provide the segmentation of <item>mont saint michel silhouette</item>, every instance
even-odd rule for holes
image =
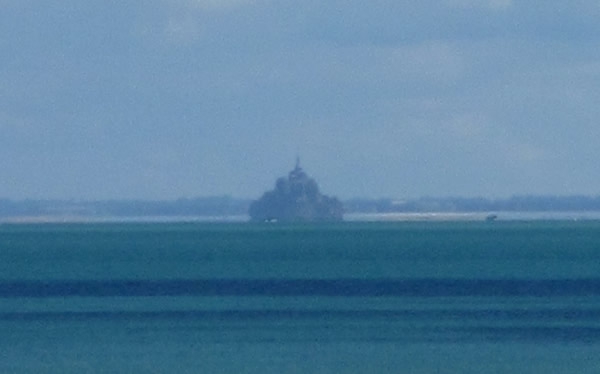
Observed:
[[[295,168],[285,177],[278,178],[273,190],[265,192],[260,199],[253,201],[249,209],[250,221],[259,222],[277,221],[282,222],[305,222],[328,221],[341,221],[343,217],[343,208],[341,202],[336,198],[321,194],[316,181],[308,176],[301,167],[299,158],[297,158]]]

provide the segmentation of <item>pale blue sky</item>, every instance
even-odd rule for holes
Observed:
[[[600,194],[600,1],[438,0],[434,1],[198,0],[83,1],[0,0],[0,197],[97,199],[120,198],[164,199],[227,194],[239,197],[257,197],[292,168],[298,153],[307,172],[318,180],[323,192],[345,198],[357,196],[375,197],[462,196],[504,197],[515,194]]]

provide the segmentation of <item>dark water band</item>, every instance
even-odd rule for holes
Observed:
[[[535,296],[539,297],[558,296],[600,296],[600,277],[589,279],[555,279],[535,280],[513,279],[206,279],[152,280],[64,280],[42,281],[0,281],[0,298],[29,297],[100,297],[123,296],[316,296],[343,297],[430,297],[497,296]]]
[[[581,327],[592,323],[596,330],[600,332],[600,327],[596,323],[600,318],[600,309],[560,308],[551,308],[472,309],[365,309],[361,310],[325,309],[303,309],[291,308],[289,309],[240,309],[218,310],[163,310],[153,311],[141,310],[137,311],[121,310],[91,311],[38,311],[16,312],[0,312],[0,320],[6,321],[65,320],[87,320],[91,319],[108,320],[149,320],[174,319],[179,321],[192,320],[265,320],[286,319],[387,320],[417,321],[432,320],[439,324],[445,320],[480,321],[534,321],[542,324],[551,321],[569,321],[572,327]],[[574,326],[574,322],[579,322],[583,326]]]

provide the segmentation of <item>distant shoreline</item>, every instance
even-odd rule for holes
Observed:
[[[212,222],[236,223],[249,221],[249,217],[245,215],[221,216],[96,216],[62,216],[58,215],[52,216],[28,216],[6,217],[0,217],[0,224],[51,224],[88,223],[92,224],[97,223],[177,223]]]
[[[470,221],[475,222],[479,221],[484,222],[492,215],[496,217],[493,221],[537,221],[541,220],[572,221],[600,220],[600,211],[572,211],[568,212],[558,211],[544,211],[534,212],[526,211],[518,212],[511,211],[507,212],[448,212],[384,213],[349,213],[344,216],[344,222],[466,222]],[[66,215],[45,215],[43,216],[28,216],[0,217],[0,224],[66,224],[139,223],[241,223],[250,222],[250,217],[246,215],[202,216],[88,216]]]
[[[515,196],[501,199],[449,197],[425,197],[413,199],[371,198],[358,198],[342,200],[344,219],[348,221],[365,220],[369,221],[426,220],[476,220],[483,219],[490,214],[497,214],[499,219],[567,219],[600,219],[600,196],[533,196]],[[237,198],[229,196],[213,196],[210,197],[183,198],[175,200],[58,200],[28,199],[22,200],[0,199],[0,222],[61,222],[152,221],[242,221],[249,216],[250,208],[254,200],[246,198]]]
[[[427,212],[405,213],[359,213],[347,214],[344,218],[345,221],[354,222],[391,222],[414,221],[474,221],[486,221],[491,216],[495,216],[494,221],[513,221],[546,220],[565,220],[569,221],[586,220],[600,220],[600,211],[528,211],[490,212],[478,212]]]

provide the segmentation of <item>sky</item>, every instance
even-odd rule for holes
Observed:
[[[414,198],[423,196],[506,197],[513,195],[600,195],[600,1],[565,0],[368,0],[128,0],[0,0],[0,199],[170,199],[222,195],[254,199],[273,187],[276,178],[288,174],[299,155],[304,170],[316,180],[324,193],[346,199],[354,197]]]

